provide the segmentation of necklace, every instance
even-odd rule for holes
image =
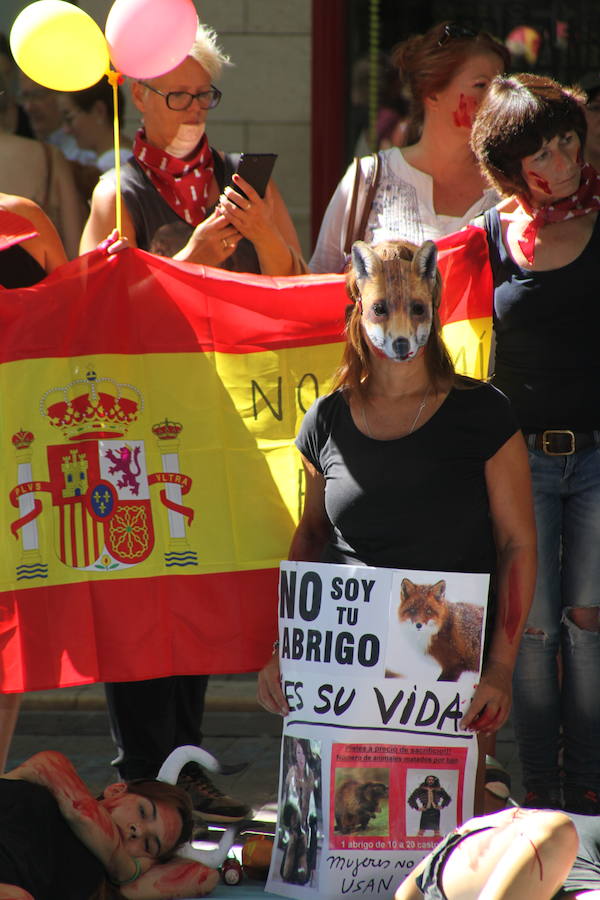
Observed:
[[[413,433],[425,407],[431,390],[431,385],[428,385],[425,393],[420,404],[407,435],[409,435]],[[368,437],[373,439],[373,436],[369,427],[366,410],[366,406],[363,400],[361,402],[362,416],[365,430]]]

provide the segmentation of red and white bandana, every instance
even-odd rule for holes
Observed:
[[[213,155],[206,136],[203,136],[192,159],[179,159],[148,143],[145,138],[145,131],[141,128],[136,134],[133,149],[133,155],[155,188],[175,213],[182,219],[194,227],[206,218],[208,192],[214,171]]]
[[[531,216],[531,220],[522,233],[522,238],[518,240],[519,247],[530,265],[534,264],[534,252],[536,236],[539,228],[547,224],[559,222],[587,214],[600,208],[600,177],[594,168],[588,164],[584,164],[581,171],[581,179],[577,191],[571,195],[547,205],[537,208],[533,207],[523,198],[519,196],[519,202],[524,211]]]

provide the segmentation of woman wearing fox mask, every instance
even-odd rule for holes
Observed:
[[[482,677],[460,727],[487,734],[495,732],[505,722],[510,706],[512,673],[521,633],[531,600],[535,575],[535,533],[526,447],[506,398],[492,386],[455,376],[449,355],[442,341],[437,310],[441,282],[436,266],[437,250],[431,241],[418,248],[404,242],[389,242],[372,247],[359,241],[352,248],[352,268],[347,277],[347,290],[354,303],[347,320],[345,354],[331,393],[317,400],[305,416],[297,441],[306,471],[305,508],[290,548],[290,559],[436,571],[491,572],[495,590],[489,606],[489,630]],[[286,715],[289,710],[279,682],[279,658],[275,654],[259,675],[259,700],[270,711]]]

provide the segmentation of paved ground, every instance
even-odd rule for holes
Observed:
[[[209,682],[204,723],[206,748],[224,762],[249,761],[249,766],[243,773],[214,780],[221,789],[258,809],[265,806],[276,807],[281,721],[260,708],[255,701],[255,675],[216,676]],[[114,754],[104,702],[104,693],[101,684],[83,687],[31,693],[25,696],[9,760],[9,767],[41,749],[58,749],[73,760],[84,779],[94,791],[100,790],[116,776],[109,763]],[[507,767],[513,782],[513,796],[521,799],[520,774],[512,726],[509,721],[498,736],[496,757]]]
[[[250,765],[244,773],[214,779],[221,789],[252,805],[256,809],[276,800],[278,779],[281,720],[261,710],[255,702],[255,676],[230,676],[211,679],[204,718],[205,747],[223,762],[249,761]],[[76,688],[31,693],[25,696],[8,763],[9,767],[41,749],[58,749],[72,759],[86,783],[96,792],[118,777],[109,762],[114,757],[114,747],[110,736],[102,685],[92,685]]]

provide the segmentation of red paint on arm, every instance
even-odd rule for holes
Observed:
[[[527,173],[534,181],[536,185],[540,190],[549,195],[552,193],[550,186],[547,180],[537,173],[531,170]]]
[[[87,819],[96,826],[110,839],[118,836],[117,830],[110,818],[108,813],[102,810],[98,803],[93,797],[89,796],[73,801],[73,809],[79,813],[82,817]]]
[[[167,895],[169,890],[173,890],[184,887],[187,889],[193,886],[199,886],[203,884],[211,870],[200,863],[193,861],[186,861],[176,866],[170,865],[167,871],[159,875],[155,882],[156,887]]]
[[[459,100],[459,104],[458,109],[453,112],[453,120],[456,127],[462,127],[471,128],[472,126],[474,117],[478,107],[478,101],[476,97],[470,96],[466,96],[461,93]]]
[[[505,633],[510,643],[513,642],[517,633],[521,619],[522,613],[522,607],[520,586],[517,572],[514,565],[511,565],[508,575],[507,594],[502,625]]]

